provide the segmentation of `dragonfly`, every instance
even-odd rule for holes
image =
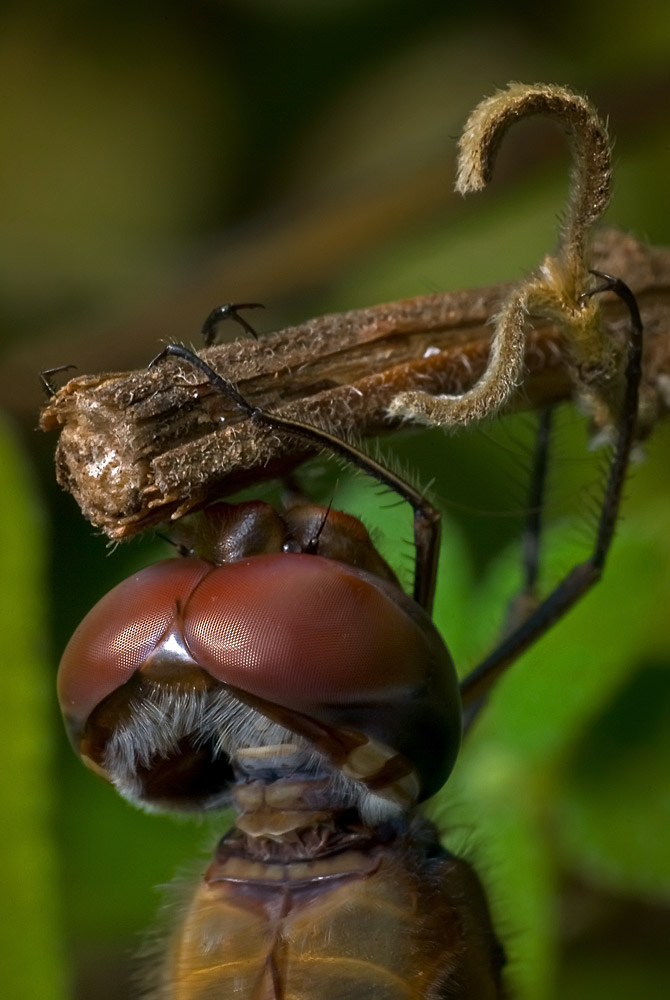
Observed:
[[[232,805],[235,817],[144,983],[145,1000],[355,1000],[505,1000],[504,953],[493,926],[482,885],[470,864],[443,849],[437,828],[422,814],[422,805],[448,781],[462,738],[502,673],[600,579],[613,536],[635,431],[643,329],[634,296],[623,282],[607,275],[593,293],[611,290],[621,297],[630,312],[623,394],[603,502],[591,556],[571,570],[542,601],[534,600],[541,535],[538,501],[543,492],[550,418],[542,417],[532,476],[520,609],[501,642],[459,683],[446,643],[431,620],[440,536],[439,513],[415,487],[347,442],[328,432],[256,407],[196,353],[178,345],[169,345],[151,365],[174,363],[195,370],[257,427],[303,440],[354,465],[406,501],[413,510],[415,558],[413,592],[408,596],[358,518],[302,499],[279,509],[259,500],[214,504],[176,525],[177,556],[143,569],[114,588],[89,612],[65,650],[59,670],[59,697],[70,739],[85,764],[131,801],[148,809],[209,813]]]
[[[542,414],[533,466],[524,549],[522,586],[501,641],[460,683],[447,645],[431,620],[440,543],[439,513],[418,489],[350,444],[343,429],[326,430],[272,405],[253,403],[208,359],[173,343],[149,367],[186,389],[191,424],[215,396],[252,442],[270,442],[270,450],[251,457],[247,482],[263,479],[273,454],[327,451],[382,483],[413,509],[415,558],[412,596],[406,594],[359,519],[295,496],[275,508],[257,499],[236,505],[189,494],[172,514],[178,556],[146,568],[117,586],[87,615],[65,650],[59,673],[59,694],[69,738],[87,766],[145,809],[212,814],[231,806],[236,817],[143,982],[145,1000],[206,1000],[227,995],[252,1000],[397,1000],[505,998],[504,957],[478,876],[468,862],[446,851],[422,807],[447,782],[465,734],[505,670],[600,579],[612,540],[638,417],[642,327],[635,298],[621,280],[594,271],[602,283],[590,290],[585,233],[608,202],[610,162],[606,132],[590,104],[560,87],[513,85],[476,109],[462,139],[459,190],[477,190],[486,181],[500,139],[511,122],[528,113],[552,113],[570,133],[576,158],[575,180],[558,250],[526,281],[514,287],[498,312],[488,367],[473,388],[454,398],[408,385],[388,407],[399,418],[431,423],[461,424],[501,408],[523,376],[525,319],[531,311],[559,320],[574,394],[615,441],[591,558],[573,568],[543,600],[537,598],[543,495],[552,414]],[[628,334],[610,335],[593,304],[595,294],[616,292],[630,316]],[[176,395],[164,424],[180,418]],[[207,473],[220,483],[229,473],[217,467]],[[206,324],[209,336],[220,312],[216,309]],[[135,466],[140,454],[131,449],[126,459]]]

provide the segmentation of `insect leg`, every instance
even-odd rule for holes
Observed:
[[[324,430],[293,419],[269,413],[249,403],[232,382],[219,374],[199,356],[181,345],[169,345],[150,362],[150,368],[168,356],[180,358],[205,375],[214,388],[233,401],[254,423],[304,439],[331,453],[342,457],[395,492],[412,507],[415,551],[415,564],[413,597],[429,614],[432,609],[436,581],[440,534],[440,514],[416,488],[350,443]]]
[[[511,632],[535,610],[539,603],[537,588],[540,566],[542,522],[552,418],[552,409],[547,409],[540,412],[531,474],[528,501],[528,512],[522,535],[522,555],[523,583],[519,592],[511,602],[507,618],[507,633]]]
[[[48,396],[53,396],[56,392],[52,379],[53,375],[76,368],[77,366],[73,364],[64,364],[41,371],[39,377],[43,387]]]
[[[240,309],[265,308],[262,303],[229,303],[217,307],[212,310],[204,322],[201,331],[205,346],[210,346],[215,342],[218,323],[226,319],[231,319],[238,323],[254,340],[259,339],[256,331],[246,319],[239,314]]]
[[[523,582],[519,591],[510,602],[502,634],[508,636],[530,617],[540,603],[537,591],[540,563],[543,508],[551,431],[552,409],[547,409],[540,412],[528,494],[528,511],[522,535],[522,560]],[[485,704],[488,696],[487,691],[468,703],[464,713],[464,731],[468,729]]]
[[[592,555],[588,560],[575,566],[529,616],[510,633],[502,641],[460,684],[464,708],[471,707],[470,716],[505,669],[575,604],[600,579],[614,533],[621,499],[622,490],[634,437],[635,422],[637,416],[642,347],[642,323],[634,295],[621,280],[598,272],[592,272],[603,279],[603,284],[586,294],[591,295],[611,290],[623,300],[630,313],[630,329],[623,397],[617,428],[617,436],[610,465],[610,470]],[[527,582],[529,569],[527,564]]]

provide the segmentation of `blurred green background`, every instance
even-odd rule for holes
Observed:
[[[186,867],[197,872],[225,822],[210,829],[134,812],[77,762],[62,733],[53,689],[59,655],[80,618],[110,586],[164,551],[152,537],[111,550],[53,483],[53,439],[36,433],[40,369],[70,361],[82,371],[117,370],[145,365],[161,339],[192,340],[212,305],[231,300],[265,302],[264,329],[276,328],[318,314],[434,291],[521,277],[553,246],[569,166],[561,135],[541,123],[526,123],[508,137],[491,190],[466,202],[452,195],[456,137],[471,106],[510,79],[564,83],[588,94],[608,118],[615,141],[616,189],[606,220],[656,244],[670,243],[669,171],[670,9],[658,0],[641,0],[624,17],[601,0],[589,4],[448,4],[434,0],[228,0],[224,2],[43,3],[6,1],[0,13],[0,61],[4,96],[0,107],[2,400],[8,414],[1,424],[3,627],[9,640],[0,713],[5,765],[0,772],[0,841],[5,885],[0,908],[0,964],[6,995],[22,1000],[108,1000],[127,995],[132,956],[161,899],[154,887]],[[472,858],[483,877],[510,960],[510,987],[521,1000],[668,997],[667,904],[670,893],[669,709],[670,433],[660,426],[627,488],[625,514],[604,582],[505,677],[473,734],[451,781],[432,808],[450,846]],[[466,670],[489,648],[517,579],[518,538],[533,420],[527,416],[457,435],[397,435],[382,447],[431,488],[446,510],[437,618],[459,666]],[[583,421],[568,407],[561,415],[551,476],[548,581],[587,551],[603,457],[589,457]],[[315,492],[366,517],[395,563],[409,567],[410,518],[360,481],[317,467],[304,473]]]

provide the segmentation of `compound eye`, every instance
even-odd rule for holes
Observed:
[[[94,709],[111,693],[126,683],[151,656],[177,623],[192,591],[212,569],[212,565],[204,560],[186,558],[163,561],[146,568],[118,585],[99,601],[84,619],[73,635],[62,657],[58,677],[59,700],[71,737],[75,741]]]
[[[370,575],[329,559],[302,554],[258,556],[243,562],[215,568],[193,592],[184,617],[184,636],[189,649],[200,665],[217,679],[273,703],[296,708],[369,699],[386,689],[414,685],[423,677],[425,641],[421,629]]]
[[[118,585],[95,606],[75,632],[62,657],[58,681],[59,698],[71,740],[85,762],[113,782],[127,797],[161,806],[198,808],[218,801],[232,779],[227,745],[220,744],[221,735],[231,731],[225,720],[243,704],[249,721],[256,711],[302,736],[336,764],[383,787],[411,769],[418,778],[417,792],[428,796],[446,780],[458,747],[460,725],[458,688],[451,658],[430,619],[396,585],[351,565],[314,555],[282,553],[259,555],[218,566],[196,558],[169,560],[150,567]],[[342,740],[335,735],[346,732],[370,743],[374,767],[358,753],[356,761],[341,757]],[[250,720],[242,738],[254,747],[260,731]],[[395,755],[403,759],[404,767],[390,766]]]
[[[397,587],[366,572],[329,559],[303,554],[263,555],[233,565],[216,567],[194,591],[184,619],[184,637],[193,656],[210,675],[269,704],[298,712],[336,730],[354,730],[399,752],[418,774],[423,797],[431,794],[444,783],[454,762],[460,741],[460,700],[454,667],[443,641],[427,615]]]

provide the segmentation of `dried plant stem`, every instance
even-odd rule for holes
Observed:
[[[86,517],[113,538],[123,537],[233,491],[250,482],[286,472],[310,453],[304,443],[264,431],[242,418],[193,373],[171,365],[158,370],[74,378],[54,395],[42,413],[42,429],[61,429],[56,459],[59,482],[72,492]],[[467,392],[485,370],[493,336],[489,320],[510,297],[509,284],[428,296],[325,317],[262,337],[257,343],[246,338],[201,352],[209,363],[239,385],[247,398],[270,411],[327,429],[340,436],[369,436],[392,431],[400,421],[388,418],[389,403],[402,391],[420,389],[432,394]],[[646,337],[640,425],[642,431],[669,410],[670,399],[670,251],[645,247],[629,236],[610,230],[598,237],[592,254],[595,267],[623,276],[639,298]],[[545,318],[531,325],[525,337],[524,363],[527,373],[522,389],[511,398],[509,407],[540,407],[574,397],[574,387],[565,363],[561,326]],[[618,301],[606,301],[603,309],[609,336],[625,332],[627,317]]]

